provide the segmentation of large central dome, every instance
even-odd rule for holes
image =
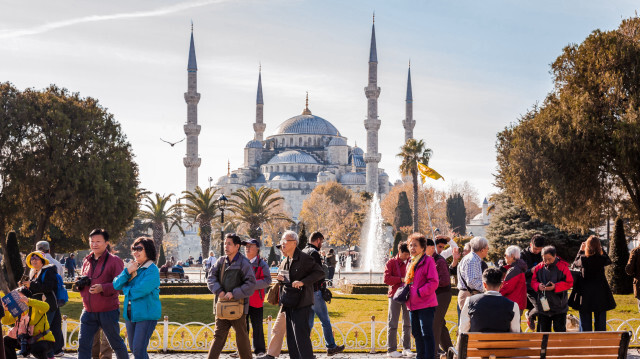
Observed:
[[[302,114],[291,118],[282,123],[276,130],[276,135],[289,134],[300,134],[323,135],[341,136],[338,130],[329,121],[317,116],[309,114]]]

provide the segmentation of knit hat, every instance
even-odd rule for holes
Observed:
[[[31,259],[33,255],[40,257],[44,264],[44,265],[48,265],[50,263],[49,262],[45,257],[43,253],[39,251],[33,251],[35,252],[31,252],[26,258],[26,263],[29,268],[33,268],[31,264]]]

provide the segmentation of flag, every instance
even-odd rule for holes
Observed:
[[[444,181],[444,178],[437,172],[431,168],[419,162],[417,162],[417,167],[423,183],[426,182],[426,177],[432,178],[432,179],[436,180],[442,178]]]

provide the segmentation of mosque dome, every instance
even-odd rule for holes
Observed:
[[[364,160],[362,155],[351,155],[350,158],[349,164],[355,163],[355,166],[358,167],[366,167],[366,164]]]
[[[328,146],[347,146],[347,142],[344,138],[340,137],[335,137],[329,142]]]
[[[268,161],[268,164],[295,163],[310,164],[318,164],[317,160],[307,153],[295,150],[288,150],[290,151],[285,151],[274,156]]]
[[[362,185],[366,184],[366,177],[363,173],[353,172],[348,172],[341,176],[339,181],[341,184],[358,185]]]
[[[287,174],[279,174],[281,175],[277,175],[272,178],[272,181],[297,181],[297,180],[294,176]]]
[[[245,148],[262,148],[263,146],[261,141],[255,140],[251,140],[246,144]]]
[[[361,156],[364,155],[364,151],[360,148],[356,146],[352,149],[352,154],[355,155]]]
[[[318,116],[307,114],[304,114],[295,116],[285,121],[277,128],[276,133],[277,135],[290,134],[299,134],[324,135],[341,136],[338,130],[328,121]]]

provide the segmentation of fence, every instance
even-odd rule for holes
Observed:
[[[213,337],[214,323],[207,324],[198,322],[180,323],[172,322],[165,316],[163,321],[159,321],[148,347],[150,351],[207,351]],[[343,321],[332,323],[336,343],[345,345],[346,350],[374,353],[378,351],[386,351],[387,339],[387,322],[378,321],[372,316],[370,321],[356,323]],[[607,321],[608,331],[630,331],[632,335],[630,345],[640,345],[640,318],[624,320],[614,318]],[[78,350],[79,322],[63,316],[62,329],[65,341],[65,350]],[[320,323],[316,322],[312,332],[312,342],[314,350],[321,351],[326,349],[323,339]],[[266,327],[267,339],[271,342],[274,319],[269,315],[264,323]],[[447,321],[447,325],[453,342],[456,342],[457,325],[453,322]],[[236,351],[236,346],[235,340],[227,340],[224,349],[226,351]],[[125,324],[120,322],[121,334],[125,332]],[[523,327],[528,332],[526,321],[522,321]],[[283,344],[283,349],[287,349],[286,339]],[[412,338],[412,349],[416,348]]]

